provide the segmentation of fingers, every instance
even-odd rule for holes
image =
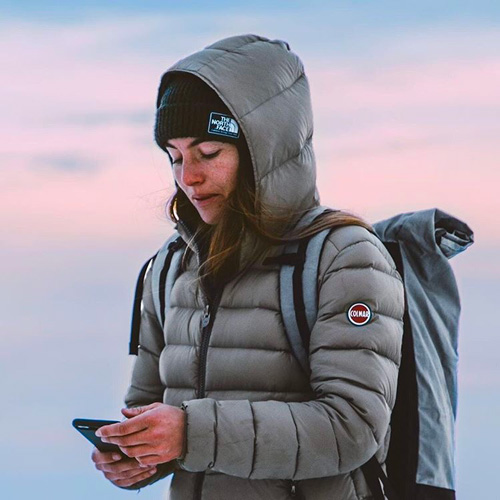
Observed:
[[[107,425],[102,427],[97,430],[95,434],[100,438],[119,437],[139,432],[147,428],[147,424],[144,419],[139,417],[140,418],[135,418],[114,424]]]
[[[94,449],[92,456],[96,469],[100,470],[108,480],[121,487],[127,487],[152,476],[157,470],[155,466],[157,462],[154,464],[141,464],[134,458],[125,457],[119,453],[113,452],[104,452]]]
[[[137,407],[129,408],[123,408],[121,411],[124,416],[128,418],[130,418],[141,414],[152,409],[156,408],[156,407],[161,405],[162,404],[157,402],[149,405]]]
[[[156,402],[145,406],[130,408],[126,408],[122,409],[122,414],[128,418],[126,421],[101,427],[101,428],[96,431],[96,436],[101,438],[120,437],[139,432],[148,428],[147,412],[166,405]]]
[[[130,479],[136,478],[136,482],[138,477],[147,474],[146,477],[150,476],[156,472],[156,467],[150,467],[146,468],[132,469],[126,471],[118,472],[104,472],[105,477],[110,480],[113,481],[121,480]]]
[[[131,434],[124,436],[113,436],[102,438],[103,443],[110,443],[115,444],[121,447],[134,446],[148,443],[148,433],[142,431],[140,432]]]
[[[159,403],[135,409],[123,410],[125,416],[129,415],[129,420],[103,427],[98,432],[104,442],[118,445],[123,454],[138,461],[142,464],[153,465],[169,461],[182,455],[185,426],[185,413],[179,408]],[[135,416],[131,415],[135,412],[139,414]]]
[[[154,449],[149,445],[138,445],[140,446],[123,447],[121,449],[124,454],[131,458],[135,458],[140,464],[144,464],[149,465],[161,463],[162,461],[159,455],[154,453]]]
[[[120,460],[120,461],[112,463],[99,463],[95,464],[96,469],[106,473],[116,474],[129,473],[133,472],[138,473],[143,472],[152,467],[150,466],[140,464],[137,460],[125,457]]]
[[[108,470],[101,470],[106,478],[118,486],[125,487],[130,486],[138,482],[148,478],[155,474],[157,470],[155,466],[140,466],[135,459],[123,459],[122,462],[112,465],[106,464],[99,466]]]
[[[94,448],[91,457],[92,461],[96,464],[107,464],[114,463],[122,459],[124,456],[117,452],[102,452],[96,448]]]
[[[145,471],[142,470],[136,474],[125,477],[121,476],[115,478],[114,475],[107,473],[104,474],[106,478],[113,482],[117,486],[122,487],[126,487],[131,486],[141,481],[150,477],[156,473],[156,468],[152,468]]]
[[[155,466],[161,463],[165,462],[165,460],[158,455],[144,455],[146,456],[137,457],[136,460],[143,466]]]

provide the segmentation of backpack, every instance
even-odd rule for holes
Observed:
[[[454,430],[457,404],[457,347],[460,304],[456,281],[448,260],[473,244],[473,233],[466,224],[438,209],[430,210],[401,214],[374,224],[374,230],[391,255],[404,282],[405,298],[404,328],[401,361],[395,406],[391,416],[391,437],[384,470],[374,456],[361,468],[375,500],[455,500]],[[264,264],[280,263],[280,306],[287,336],[293,353],[306,373],[309,373],[308,352],[310,333],[317,316],[317,276],[323,244],[331,230],[327,229],[306,239],[286,244],[282,255],[265,259]],[[178,233],[174,233],[154,256],[145,263],[139,275],[135,293],[129,354],[138,354],[142,287],[146,273],[152,266],[152,284],[155,309],[159,322],[163,325],[172,287],[178,275],[185,244]],[[308,212],[297,224],[306,226],[328,209],[320,206]]]

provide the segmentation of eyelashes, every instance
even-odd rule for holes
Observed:
[[[200,153],[201,158],[207,160],[215,158],[220,154],[221,150],[219,150],[213,153],[207,154]],[[177,165],[182,163],[182,158],[179,158],[174,160],[172,158],[171,163],[173,165]]]
[[[219,150],[213,153],[207,154],[205,154],[201,153],[202,158],[207,159],[211,159],[216,157],[220,154],[220,150]]]

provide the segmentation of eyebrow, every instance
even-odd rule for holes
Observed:
[[[190,148],[199,144],[203,142],[207,142],[207,139],[205,138],[200,138],[202,137],[193,139],[188,146],[188,148]],[[170,147],[176,149],[178,149],[176,147],[167,141],[165,145],[165,148]]]

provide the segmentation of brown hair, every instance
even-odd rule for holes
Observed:
[[[182,190],[178,187],[168,201],[166,209],[168,217],[174,222],[178,222],[178,215],[180,211],[196,224],[196,233],[192,236],[193,240],[202,239],[207,242],[208,248],[206,258],[200,267],[198,277],[202,285],[205,279],[215,283],[223,282],[233,277],[238,269],[238,259],[241,249],[244,235],[249,233],[252,237],[253,250],[252,257],[239,272],[241,273],[262,257],[270,247],[309,237],[325,229],[331,229],[348,225],[358,225],[372,232],[372,227],[362,219],[345,211],[335,210],[327,211],[313,221],[309,226],[296,230],[288,230],[303,212],[296,212],[283,216],[276,215],[276,207],[266,206],[255,196],[255,186],[251,160],[247,145],[238,145],[240,161],[236,189],[228,198],[226,208],[216,225],[205,224]],[[192,252],[189,246],[184,255],[184,266]]]

